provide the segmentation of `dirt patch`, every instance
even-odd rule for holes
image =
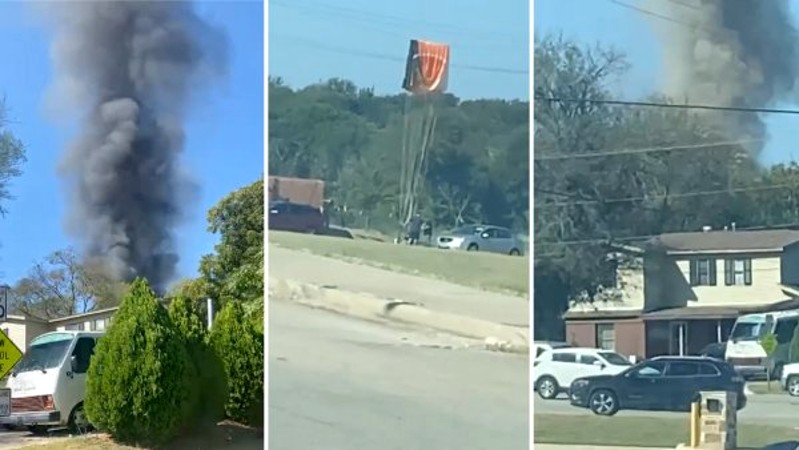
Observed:
[[[222,422],[209,432],[177,439],[163,447],[172,450],[215,450],[219,449],[240,450],[260,450],[264,448],[263,430],[254,429],[230,422]],[[120,444],[114,441],[106,434],[94,434],[88,436],[65,438],[54,438],[48,442],[20,446],[15,448],[23,448],[27,450],[140,450],[144,448]]]

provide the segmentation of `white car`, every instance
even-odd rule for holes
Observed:
[[[781,382],[782,387],[792,396],[799,397],[799,363],[790,363],[782,367]]]
[[[573,348],[557,348],[543,353],[534,362],[534,389],[542,399],[553,399],[561,393],[567,392],[571,384],[575,379],[595,375],[615,375],[630,367],[631,363],[627,358],[613,351],[591,348]]]
[[[544,352],[558,348],[565,348],[572,347],[572,345],[566,342],[554,341],[533,341],[533,349],[534,359],[539,358]]]

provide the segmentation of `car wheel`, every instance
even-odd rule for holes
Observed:
[[[543,376],[536,382],[536,390],[539,396],[543,399],[553,399],[557,396],[559,391],[559,387],[557,381],[553,377],[549,376]]]
[[[799,397],[799,375],[792,375],[787,378],[786,387],[789,394],[790,395],[795,397]]]
[[[467,247],[467,251],[478,251],[479,249],[478,245],[473,243]]]
[[[67,426],[71,434],[85,434],[91,431],[91,425],[86,415],[83,403],[80,403],[74,407],[69,417]]]
[[[509,255],[514,256],[518,256],[520,255],[520,251],[519,250],[514,248],[509,253]]]
[[[611,391],[602,389],[604,390],[598,390],[591,394],[589,401],[589,406],[592,412],[598,415],[611,416],[618,412],[619,407],[616,395]]]

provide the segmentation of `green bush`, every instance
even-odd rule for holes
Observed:
[[[211,332],[211,341],[213,349],[223,362],[228,381],[229,395],[225,410],[228,417],[236,421],[253,426],[263,426],[264,388],[263,378],[264,374],[264,349],[263,336],[252,318],[247,316],[241,302],[229,301],[222,309],[214,321]]]
[[[158,301],[145,280],[136,279],[115,315],[113,325],[97,345],[87,377],[85,409],[89,419],[97,428],[110,433],[118,441],[140,444],[163,444],[182,431],[191,418],[191,381],[196,375],[183,341],[166,310]]]
[[[183,296],[179,295],[172,300],[169,307],[169,313],[172,320],[182,337],[196,373],[197,377],[191,385],[192,407],[192,425],[196,428],[215,423],[223,418],[225,413],[225,405],[228,395],[226,375],[221,361],[210,346],[208,333],[203,323],[201,311],[196,303]]]

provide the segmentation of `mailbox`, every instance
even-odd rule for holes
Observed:
[[[699,445],[701,449],[714,450],[733,450],[737,448],[737,393],[721,391],[705,391],[700,393],[699,418]]]

